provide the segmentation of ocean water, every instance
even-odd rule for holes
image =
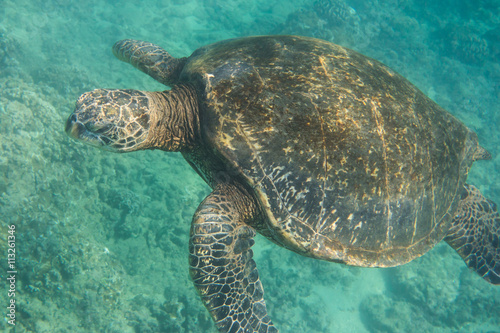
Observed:
[[[215,332],[214,326],[197,295],[188,275],[188,240],[191,217],[209,189],[179,154],[154,151],[117,155],[85,146],[65,136],[64,123],[80,93],[97,88],[166,89],[162,85],[112,56],[111,47],[115,41],[126,38],[147,40],[161,45],[174,56],[188,56],[198,47],[223,39],[249,35],[296,34],[322,38],[354,49],[392,67],[475,131],[494,159],[476,163],[467,181],[477,186],[484,195],[500,204],[500,2],[496,0],[383,0],[307,0],[289,1],[243,0],[99,1],[45,0],[0,0],[0,251],[2,259],[0,304],[2,309],[1,332]],[[467,268],[459,256],[444,243],[408,265],[387,269],[356,268],[305,258],[275,246],[262,237],[257,237],[254,249],[270,315],[281,332],[500,332],[500,287],[491,286]],[[15,296],[9,296],[10,283],[7,263],[8,229],[15,224]],[[11,299],[15,299],[15,321],[7,316]]]

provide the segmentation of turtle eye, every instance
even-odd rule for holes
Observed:
[[[90,132],[94,133],[95,134],[101,134],[109,132],[109,131],[113,126],[109,124],[103,124],[91,122],[85,124],[85,128]]]
[[[104,144],[103,146],[106,147],[106,146],[110,146],[113,142],[111,139],[105,136],[101,136],[99,137],[100,139]]]

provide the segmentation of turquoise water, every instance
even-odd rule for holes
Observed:
[[[498,0],[456,1],[395,0],[381,1],[344,0],[320,1],[211,0],[205,1],[39,1],[1,0],[0,5],[0,250],[7,257],[7,225],[16,224],[16,332],[216,332],[187,275],[188,239],[191,216],[209,189],[178,154],[153,151],[121,155],[100,151],[69,139],[63,131],[65,118],[72,112],[76,98],[83,92],[99,87],[159,90],[165,87],[111,55],[111,45],[122,38],[144,39],[159,44],[176,57],[186,56],[205,44],[232,37],[278,33],[307,35],[330,40],[382,61],[412,81],[420,89],[478,133],[479,139],[494,157],[491,161],[476,163],[468,179],[488,197],[500,204],[500,4]],[[270,314],[280,332],[500,332],[500,287],[493,287],[468,270],[458,255],[444,243],[439,245],[429,253],[407,265],[389,269],[354,268],[300,257],[258,237],[254,248]],[[11,298],[1,288],[1,307],[5,310]],[[0,322],[0,330],[13,329],[5,320]],[[6,287],[7,267],[0,272]]]

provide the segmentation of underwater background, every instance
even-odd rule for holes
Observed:
[[[249,35],[294,34],[318,37],[346,46],[385,63],[417,85],[422,91],[473,129],[494,159],[475,163],[467,181],[477,186],[485,196],[500,204],[500,0],[299,0],[291,1],[245,0],[98,1],[48,0],[0,0],[0,252],[3,257],[1,271],[0,306],[7,314],[7,238],[9,225],[16,225],[16,329],[4,319],[0,323],[0,331],[27,332],[216,332],[213,324],[192,286],[188,272],[188,241],[191,217],[209,189],[179,154],[150,151],[119,155],[98,150],[69,139],[64,132],[64,123],[80,94],[95,88],[129,88],[145,90],[165,90],[161,84],[112,56],[111,47],[119,39],[129,38],[145,40],[161,45],[175,57],[187,56],[200,46],[224,39]],[[302,257],[278,247],[259,236],[254,249],[271,319],[282,332],[500,332],[500,287],[492,286],[466,267],[461,258],[445,242],[407,265],[386,269],[356,268]]]

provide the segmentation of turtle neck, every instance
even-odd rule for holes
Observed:
[[[146,92],[150,100],[150,122],[151,126],[148,137],[148,143],[149,149],[159,149],[173,152],[189,150],[195,143],[199,134],[200,129],[198,113],[199,108],[198,101],[198,97],[194,88],[190,85],[177,85],[171,90],[160,92]]]

